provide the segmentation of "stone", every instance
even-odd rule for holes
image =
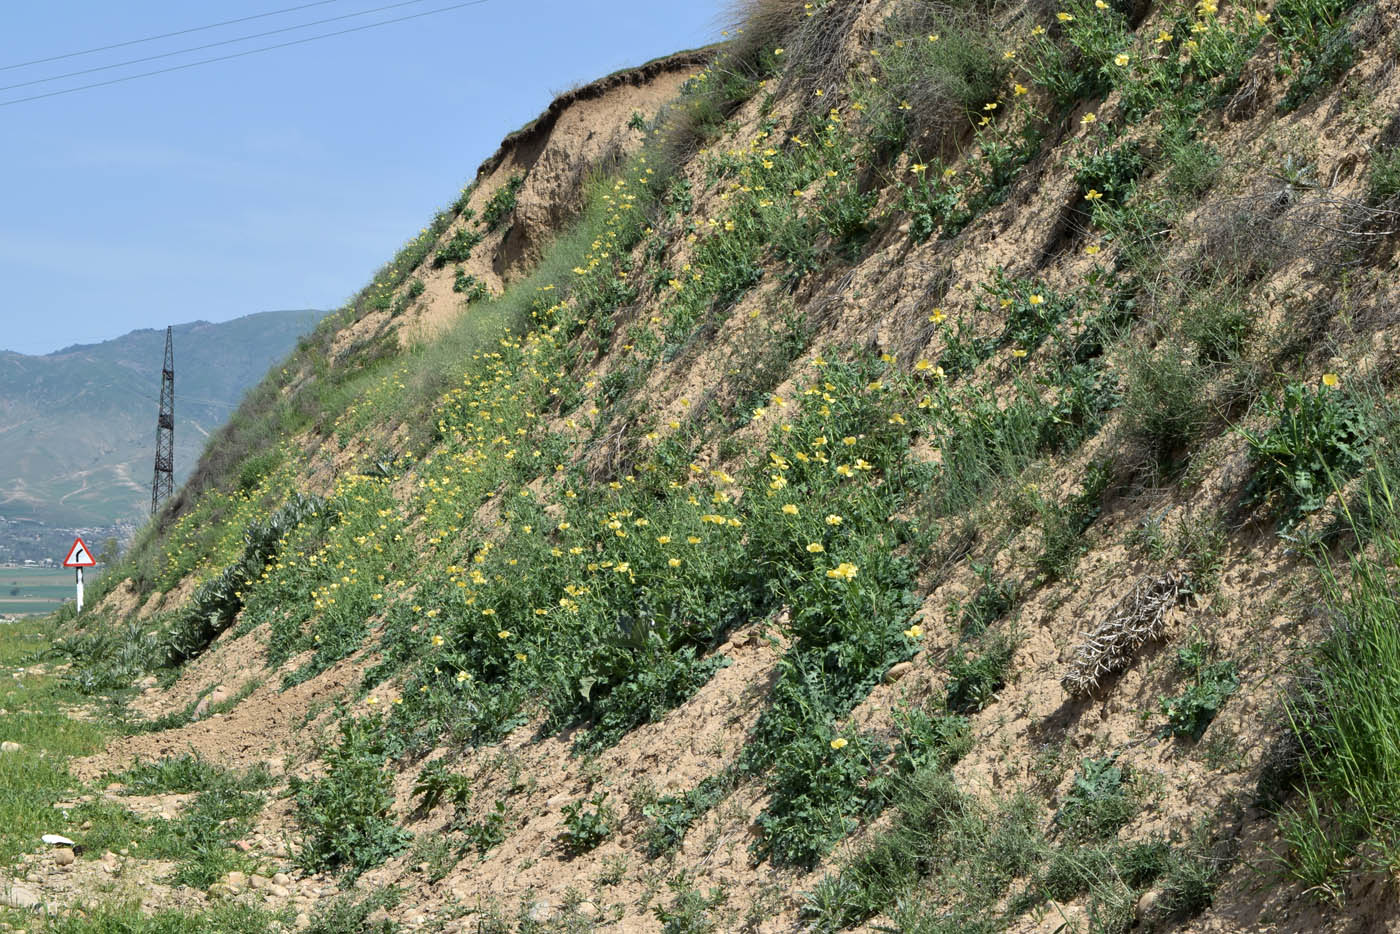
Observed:
[[[310,915],[304,912],[297,915],[294,920],[294,926],[298,929],[303,929],[309,927],[311,923]]]
[[[226,886],[232,894],[238,894],[248,887],[248,878],[246,874],[240,871],[232,871],[227,874],[224,881]]]
[[[541,924],[549,921],[552,916],[552,906],[548,900],[541,899],[532,903],[527,913],[528,919],[534,923]]]
[[[583,901],[577,905],[575,911],[581,917],[587,919],[595,919],[599,914],[599,909],[592,901]]]
[[[279,898],[286,898],[290,896],[290,891],[286,886],[274,883],[267,888],[270,895]]]
[[[264,876],[258,874],[254,874],[249,877],[249,885],[254,890],[261,890],[270,886],[270,880]]]
[[[272,882],[277,885],[286,886],[291,884],[290,876],[284,872],[277,872],[272,877]]]
[[[914,665],[910,662],[906,661],[895,664],[885,673],[884,678],[885,683],[893,683],[904,677],[912,671]]]
[[[54,852],[54,862],[59,866],[66,866],[71,864],[75,861],[76,857],[74,850],[70,847],[59,847]]]
[[[1148,890],[1141,895],[1137,901],[1135,911],[1137,921],[1140,925],[1150,918],[1152,912],[1160,900],[1161,892],[1157,890]]]
[[[37,892],[24,886],[16,885],[5,887],[0,887],[0,905],[21,910],[30,910],[40,908],[42,904],[42,900]]]
[[[0,753],[12,753],[21,751],[23,747],[20,743],[7,740],[0,743]]]

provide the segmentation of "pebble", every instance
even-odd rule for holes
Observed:
[[[253,890],[261,890],[266,888],[271,884],[269,879],[259,874],[254,874],[249,877],[249,884]]]
[[[284,872],[276,872],[272,878],[272,882],[277,885],[284,886],[290,885],[291,880],[288,874]]]
[[[54,862],[59,866],[66,866],[72,864],[76,858],[74,850],[70,847],[59,847],[54,852]]]
[[[240,871],[230,871],[225,878],[224,883],[228,890],[232,894],[238,894],[246,888],[248,884],[248,878],[246,874]]]
[[[310,926],[311,920],[310,915],[304,912],[296,915],[294,922],[294,926],[299,929],[303,929]]]
[[[885,683],[893,683],[899,680],[908,674],[912,670],[913,666],[912,662],[905,661],[893,665],[885,674],[884,679]]]
[[[588,919],[593,919],[597,917],[599,913],[598,907],[592,901],[582,901],[576,907],[576,913],[581,917]]]
[[[290,896],[290,890],[285,886],[275,883],[268,887],[268,891],[270,895],[279,898],[286,898]]]
[[[546,922],[552,917],[552,907],[549,901],[541,899],[532,903],[528,911],[527,916],[529,920],[537,924]]]
[[[0,743],[0,752],[6,753],[17,752],[21,751],[23,747],[20,743],[7,740]]]
[[[1135,910],[1137,920],[1140,925],[1145,922],[1160,899],[1161,893],[1156,890],[1148,890],[1141,895],[1136,903]]]

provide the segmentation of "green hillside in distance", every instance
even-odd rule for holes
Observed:
[[[148,508],[165,328],[140,329],[106,342],[70,346],[40,357],[0,350],[0,518],[0,559],[17,560],[46,557],[49,545],[37,545],[46,530],[57,528],[108,529],[141,520]],[[173,327],[176,374],[176,480],[180,483],[195,463],[209,435],[228,418],[242,395],[313,326],[323,313],[312,310],[262,312],[219,324],[199,321]],[[26,553],[37,546],[44,554]]]

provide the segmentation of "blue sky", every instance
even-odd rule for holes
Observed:
[[[337,307],[464,185],[505,134],[537,115],[556,93],[625,66],[719,38],[724,2],[486,0],[480,4],[322,41],[0,109],[0,349],[42,354],[72,343],[104,340],[137,328],[202,319],[217,321],[267,309]],[[333,0],[293,13],[31,67],[4,68],[14,63],[295,6],[308,0],[225,0],[196,4],[163,0],[116,4],[107,0],[50,0],[8,8],[0,42],[1,86],[387,5],[395,0]],[[429,0],[392,11],[47,84],[0,91],[1,101],[451,5],[459,0]]]

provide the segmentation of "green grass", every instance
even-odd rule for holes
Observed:
[[[1346,567],[1323,561],[1326,601],[1335,615],[1335,626],[1316,654],[1315,672],[1288,713],[1302,749],[1298,794],[1281,818],[1281,829],[1290,846],[1286,866],[1322,899],[1340,899],[1344,872],[1354,866],[1370,869],[1392,866],[1400,856],[1400,781],[1400,602],[1393,570],[1400,553],[1400,516],[1389,477],[1381,477],[1370,505],[1369,530],[1360,529],[1366,549],[1357,552]]]
[[[0,709],[0,740],[19,742],[21,751],[0,754],[0,866],[10,864],[20,854],[33,849],[40,835],[47,832],[70,833],[80,821],[64,822],[51,806],[77,790],[77,784],[66,771],[67,759],[96,752],[106,735],[101,718],[93,720],[71,718],[66,711],[69,704],[89,703],[52,675],[11,677],[16,670],[39,661],[50,665],[48,651],[54,633],[52,623],[44,619],[0,625]]]
[[[224,902],[212,904],[200,911],[166,910],[146,914],[138,904],[104,904],[88,912],[66,914],[48,919],[42,928],[45,934],[265,934],[273,924],[291,925],[291,911],[273,912],[241,903]]]

